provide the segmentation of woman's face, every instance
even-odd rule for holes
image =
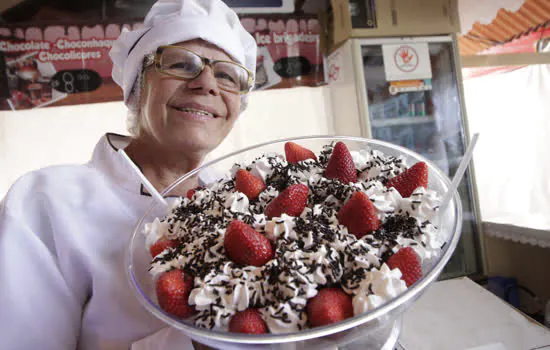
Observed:
[[[157,72],[154,68],[147,70],[144,77],[145,81],[141,95],[141,105],[139,123],[140,137],[152,138],[160,145],[170,151],[182,150],[188,152],[206,154],[219,145],[232,128],[240,110],[240,95],[219,89],[210,66],[206,66],[202,72],[196,79],[189,81],[173,77]],[[232,60],[225,52],[210,43],[200,40],[195,40],[176,44],[189,49],[204,57],[216,60]],[[195,111],[207,111],[207,115]]]

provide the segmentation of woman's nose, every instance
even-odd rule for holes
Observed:
[[[191,89],[197,91],[201,91],[207,94],[218,95],[220,92],[213,70],[211,66],[207,65],[199,75],[199,76],[192,80],[188,82],[187,86]]]

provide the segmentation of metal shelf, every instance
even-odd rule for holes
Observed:
[[[403,117],[384,119],[379,119],[371,120],[372,127],[381,127],[398,125],[417,124],[426,123],[435,121],[435,118],[432,116],[426,116],[418,117]]]

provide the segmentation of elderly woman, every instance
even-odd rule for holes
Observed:
[[[125,277],[124,250],[138,220],[150,204],[151,198],[141,185],[139,178],[116,150],[123,148],[157,190],[162,190],[180,176],[200,165],[207,154],[227,136],[246,103],[246,93],[252,88],[256,57],[256,43],[241,25],[237,15],[220,0],[159,0],[148,14],[141,29],[123,33],[112,47],[113,79],[124,90],[124,100],[132,116],[132,138],[108,134],[100,140],[89,163],[85,165],[59,166],[39,170],[23,176],[13,185],[0,208],[0,349],[129,349],[133,343],[159,330],[163,325],[141,307],[132,295]],[[208,174],[201,174],[196,182],[209,182]]]

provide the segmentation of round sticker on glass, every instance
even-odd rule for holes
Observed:
[[[405,45],[398,47],[394,54],[394,59],[396,67],[401,71],[409,73],[414,71],[417,69],[419,62],[419,58],[418,54],[415,49],[409,46]]]

